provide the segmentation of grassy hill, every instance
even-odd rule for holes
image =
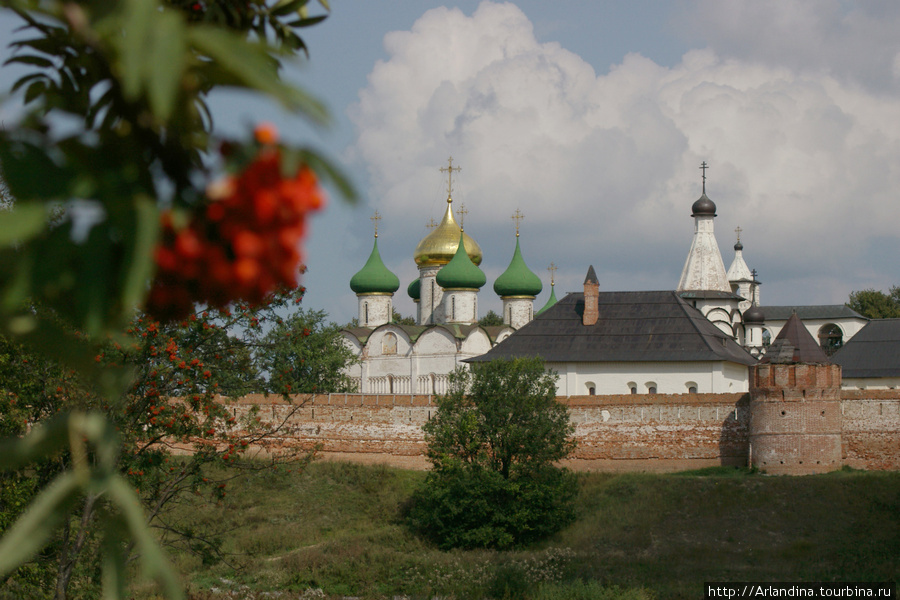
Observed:
[[[176,554],[176,564],[190,584],[194,600],[264,598],[267,591],[284,591],[280,598],[391,598],[400,594],[413,598],[525,598],[563,600],[595,598],[700,598],[704,581],[900,581],[900,473],[839,472],[823,476],[771,477],[725,468],[666,475],[644,474],[587,474],[582,476],[577,521],[554,538],[534,548],[517,552],[440,552],[413,537],[400,522],[401,506],[425,474],[382,467],[323,462],[313,464],[303,473],[256,473],[231,492],[221,506],[185,506],[178,519],[199,531],[219,530],[227,560],[205,565],[202,557],[183,552]],[[136,589],[137,598],[154,598],[150,587]]]

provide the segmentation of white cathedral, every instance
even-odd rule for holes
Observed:
[[[793,312],[798,314],[809,332],[827,350],[834,350],[858,332],[868,320],[842,305],[828,306],[760,307],[760,283],[745,262],[739,234],[732,263],[727,272],[714,233],[715,205],[705,193],[705,162],[702,195],[693,203],[694,235],[677,289],[671,292],[601,292],[592,265],[588,270],[583,293],[569,294],[557,302],[554,289],[546,305],[536,312],[533,302],[544,286],[522,258],[517,224],[515,249],[509,266],[492,285],[503,303],[503,326],[478,326],[478,295],[487,278],[480,268],[483,251],[454,218],[450,184],[444,218],[417,246],[413,255],[420,275],[407,288],[417,307],[416,325],[392,324],[393,295],[400,287],[399,279],[385,266],[378,251],[377,227],[372,251],[364,267],[350,279],[350,288],[358,295],[358,327],[342,330],[345,341],[360,357],[347,371],[361,393],[436,394],[445,393],[449,374],[460,365],[501,357],[540,355],[558,375],[558,392],[561,396],[602,394],[747,392],[748,384],[747,366],[755,364]],[[452,158],[448,170],[452,181]]]

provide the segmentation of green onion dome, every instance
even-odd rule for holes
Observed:
[[[532,272],[525,263],[521,254],[518,234],[516,240],[516,245],[513,257],[507,269],[498,277],[493,286],[495,293],[502,297],[524,296],[531,297],[537,296],[542,290],[542,283],[539,277]]]
[[[541,309],[537,311],[536,316],[539,316],[557,303],[557,299],[555,295],[555,287],[553,283],[551,283],[551,294],[547,302]]]
[[[421,286],[420,279],[416,278],[408,287],[407,292],[410,298],[416,301],[420,301],[420,290]]]
[[[486,276],[474,263],[466,251],[464,241],[464,235],[461,230],[456,252],[451,260],[437,274],[436,281],[443,289],[466,289],[479,290],[486,282]]]
[[[391,294],[399,288],[400,283],[398,277],[385,266],[379,254],[376,235],[373,249],[364,267],[351,278],[350,287],[357,294]]]

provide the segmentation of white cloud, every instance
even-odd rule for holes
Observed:
[[[413,276],[411,250],[426,231],[420,224],[443,209],[442,179],[437,170],[451,154],[464,171],[454,182],[454,197],[468,204],[468,230],[483,246],[489,283],[505,268],[512,250],[511,212],[520,207],[525,214],[523,249],[531,268],[541,275],[551,260],[560,266],[561,291],[578,289],[588,264],[594,264],[604,289],[675,288],[693,228],[688,209],[700,193],[699,162],[710,162],[708,193],[719,204],[718,237],[727,266],[731,259],[732,228],[742,226],[747,260],[776,293],[775,301],[840,302],[851,289],[881,285],[878,273],[897,281],[900,271],[885,259],[884,269],[871,269],[874,239],[896,244],[900,205],[894,196],[900,187],[900,104],[895,93],[847,75],[874,39],[884,38],[884,29],[874,17],[843,15],[835,5],[783,3],[738,3],[735,14],[701,2],[703,24],[721,24],[732,35],[725,51],[709,48],[689,52],[669,69],[631,53],[607,73],[598,75],[585,60],[554,43],[539,43],[527,18],[515,5],[484,3],[471,16],[444,7],[426,12],[408,32],[393,32],[384,38],[388,59],[375,66],[351,116],[359,131],[354,153],[372,173],[372,198],[389,222],[405,223],[380,245],[396,244],[408,250],[401,272]],[[778,46],[804,52],[789,60],[775,60]],[[888,51],[884,70],[893,77],[896,50]],[[850,57],[841,53],[858,43],[862,50]],[[762,33],[738,35],[744,24]],[[794,27],[795,39],[778,41]],[[826,43],[836,31],[835,47]]]

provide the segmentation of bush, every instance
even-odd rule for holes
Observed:
[[[471,372],[459,369],[452,375],[449,394],[437,399],[438,413],[425,427],[429,459],[434,466],[423,484],[414,494],[407,511],[408,525],[441,548],[486,548],[507,549],[535,542],[557,531],[574,519],[573,501],[578,488],[574,474],[553,465],[574,449],[567,409],[555,400],[555,375],[547,372],[539,359],[516,359],[511,361],[501,360],[475,365]]]

